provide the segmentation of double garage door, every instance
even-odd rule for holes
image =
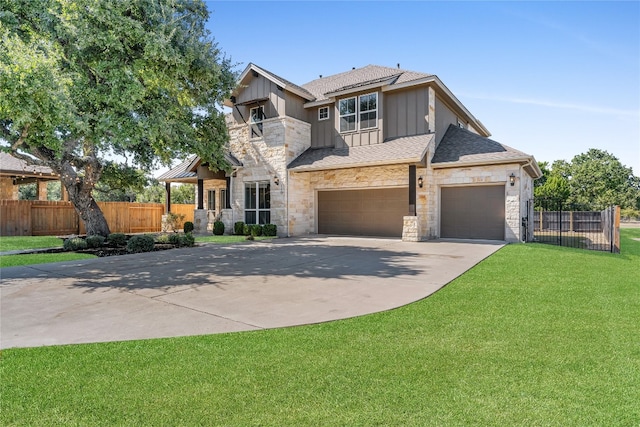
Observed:
[[[504,240],[505,234],[505,190],[504,185],[492,186],[442,187],[441,193],[440,235],[444,238],[481,239],[496,240]]]
[[[392,237],[402,237],[403,217],[408,214],[408,188],[390,188],[388,189],[353,190],[325,191],[318,191],[318,234],[357,235]]]

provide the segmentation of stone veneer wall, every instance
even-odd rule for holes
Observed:
[[[521,218],[525,213],[526,200],[522,200],[523,193],[530,192],[531,180],[519,164],[483,166],[461,168],[433,169],[433,180],[430,185],[427,197],[433,200],[438,200],[440,187],[445,186],[468,185],[480,185],[501,184],[505,185],[505,240],[509,242],[516,242],[520,240],[521,234]],[[428,229],[439,229],[440,213],[436,202],[436,208],[431,211],[428,217]],[[508,184],[509,177],[512,172],[516,177],[516,182],[513,187]],[[521,190],[521,186],[526,187]]]
[[[265,181],[270,183],[271,195],[271,222],[278,227],[278,235],[284,236],[288,235],[287,206],[289,184],[286,166],[295,158],[311,146],[311,124],[289,117],[279,117],[265,120],[263,124],[263,136],[258,138],[249,138],[249,126],[245,124],[229,124],[230,144],[231,153],[243,164],[232,179],[231,198],[231,220],[227,212],[224,219],[232,224],[237,221],[244,221],[244,183]],[[274,183],[277,177],[279,184]]]
[[[13,184],[13,178],[8,178],[2,177],[4,178],[0,178],[0,199],[11,200],[18,200],[18,191],[19,187],[14,185]]]
[[[302,235],[317,233],[316,206],[317,191],[335,189],[359,189],[399,187],[408,187],[409,169],[408,165],[392,165],[388,166],[365,167],[309,172],[292,172],[290,179],[289,198],[290,202],[289,221],[290,235]],[[426,197],[418,196],[416,209],[419,216],[426,212]],[[418,167],[418,174],[424,173],[424,169]],[[426,223],[426,219],[420,218],[421,222]]]

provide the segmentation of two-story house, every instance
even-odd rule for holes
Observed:
[[[436,238],[462,238],[519,241],[523,236],[522,218],[527,216],[528,202],[533,196],[533,180],[542,175],[534,157],[489,139],[490,133],[435,75],[372,65],[317,79],[302,85],[295,84],[253,64],[249,64],[239,77],[237,88],[225,105],[232,109],[227,121],[230,138],[227,159],[233,170],[213,172],[195,156],[160,177],[165,182],[197,182],[196,230],[204,231],[217,217],[226,223],[226,230],[233,230],[233,222],[276,224],[280,236],[299,236],[313,234],[384,236],[416,240]]]

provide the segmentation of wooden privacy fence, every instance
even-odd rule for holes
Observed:
[[[7,236],[85,234],[86,230],[83,222],[79,218],[71,202],[53,201],[0,200],[0,235]],[[130,233],[159,232],[162,228],[162,217],[165,208],[163,204],[151,203],[105,202],[98,202],[110,228],[111,232]],[[172,212],[184,214],[184,221],[193,221],[194,205],[175,205],[171,206]]]

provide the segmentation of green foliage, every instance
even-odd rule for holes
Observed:
[[[225,226],[223,222],[221,221],[215,221],[213,225],[213,230],[212,230],[214,235],[222,235],[224,234]]]
[[[189,221],[186,221],[183,226],[183,229],[184,233],[189,233],[193,232],[194,228],[194,226],[193,222]]]
[[[154,237],[150,235],[134,235],[128,240],[127,245],[127,251],[133,253],[148,252],[153,251],[154,247],[155,241]]]
[[[243,235],[248,236],[252,235],[251,234],[251,224],[244,224],[243,229]]]
[[[235,76],[231,69],[231,63],[218,48],[205,26],[209,17],[206,5],[202,0],[168,0],[128,2],[83,0],[4,1],[0,15],[0,118],[1,143],[17,157],[28,160],[21,152],[36,156],[32,163],[45,164],[59,174],[70,196],[86,225],[88,234],[109,235],[108,225],[91,194],[99,181],[109,190],[117,189],[128,194],[132,184],[126,180],[130,171],[149,171],[159,163],[169,164],[172,159],[197,154],[213,168],[228,169],[224,156],[224,146],[228,138],[222,110],[218,108],[235,85]],[[126,160],[114,165],[109,159],[113,154]]]
[[[626,208],[625,209],[621,209],[621,218],[625,220],[633,220],[637,221],[640,220],[640,209]]]
[[[162,233],[164,234],[157,235],[155,238],[156,243],[165,244],[169,244],[170,242],[171,236],[176,235],[174,234],[168,234]]]
[[[552,174],[545,181],[544,185],[540,186],[534,188],[534,194],[536,198],[551,199],[559,201],[565,201],[569,198],[571,191],[567,179],[557,174]]]
[[[105,237],[104,236],[96,235],[91,235],[93,236],[88,236],[85,240],[89,248],[97,248],[102,247],[105,241]]]
[[[258,224],[254,224],[250,226],[250,232],[251,236],[255,237],[262,236],[263,232],[263,228],[262,225]]]
[[[117,163],[112,161],[106,161],[102,171],[100,180],[96,185],[93,192],[94,198],[99,201],[121,201],[132,202],[136,201],[136,193],[141,192],[148,183],[148,179],[145,171],[130,166],[126,164]]]
[[[37,200],[37,187],[36,183],[31,183],[27,184],[19,185],[18,190],[18,200]]]
[[[177,231],[178,227],[178,224],[184,219],[185,215],[183,214],[177,214],[172,212],[168,212],[165,217],[164,221],[166,228],[171,231]]]
[[[63,244],[63,248],[68,251],[73,251],[85,249],[88,247],[88,243],[83,238],[77,237],[73,237],[75,238],[70,238],[65,240]]]
[[[180,241],[181,246],[184,246],[191,247],[195,245],[195,238],[192,233],[186,233],[181,235],[181,243]]]
[[[171,203],[182,204],[195,204],[195,185],[191,184],[172,185],[171,192]]]
[[[60,181],[49,181],[47,184],[47,200],[54,201],[58,201],[62,200],[61,184]]]
[[[237,235],[245,235],[244,228],[245,228],[245,224],[243,221],[239,221],[234,223],[234,234]]]
[[[53,236],[2,236],[0,239],[0,251],[5,251],[26,249],[49,248],[62,247],[63,242],[60,238]]]
[[[107,239],[108,243],[109,243],[116,246],[125,246],[127,243],[127,237],[125,234],[121,233],[112,233],[108,235]]]
[[[0,267],[8,267],[30,265],[43,264],[59,262],[80,260],[85,259],[96,258],[96,256],[91,254],[70,252],[64,252],[60,253],[47,253],[25,254],[4,256],[0,256]]]
[[[165,203],[166,195],[166,190],[164,185],[160,184],[157,180],[153,179],[149,185],[136,195],[136,201],[143,203]]]
[[[277,226],[274,224],[265,224],[263,228],[263,235],[266,236],[272,237],[277,235]]]

